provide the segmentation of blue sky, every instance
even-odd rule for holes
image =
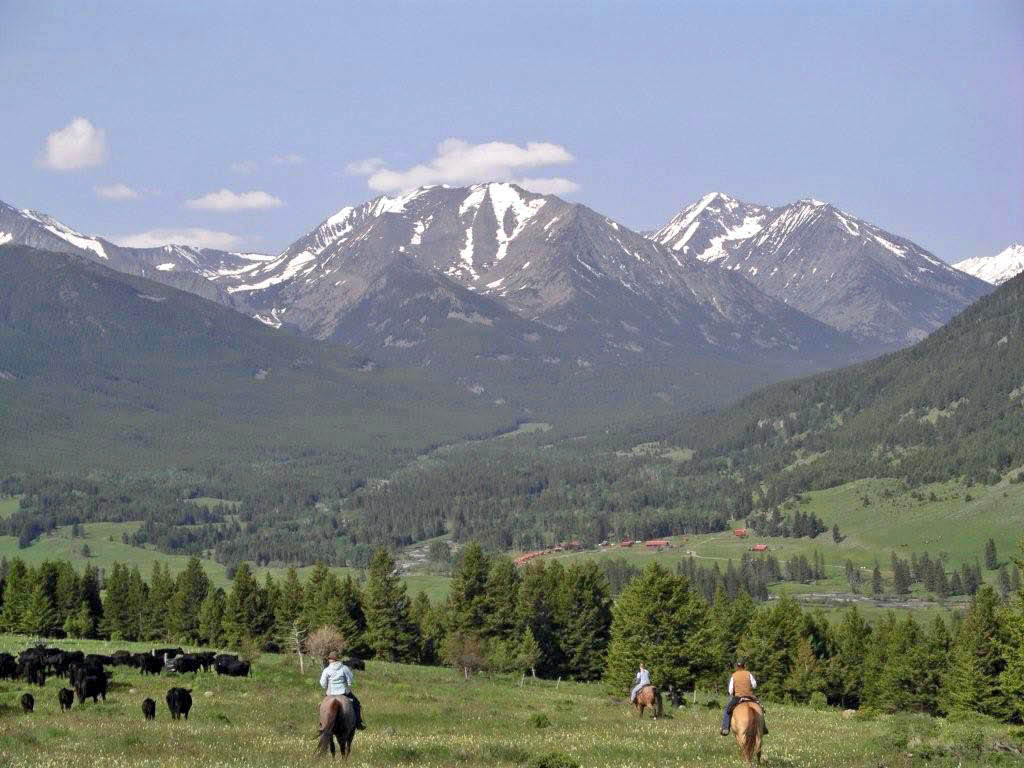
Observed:
[[[0,200],[51,213],[79,230],[139,243],[190,230],[197,240],[219,238],[239,248],[277,251],[339,208],[374,196],[388,186],[425,179],[461,183],[485,175],[530,179],[638,229],[654,228],[707,191],[722,191],[753,202],[777,204],[808,196],[823,199],[917,242],[949,261],[993,253],[1024,237],[1024,2],[931,2],[399,3],[28,3],[0,0]]]

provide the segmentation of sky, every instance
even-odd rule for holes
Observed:
[[[80,231],[136,246],[174,241],[276,253],[343,206],[418,184],[513,180],[581,202],[636,230],[656,229],[687,204],[712,190],[770,206],[813,196],[914,241],[948,261],[993,254],[1024,237],[1024,1],[958,2],[598,2],[147,2],[0,2],[0,200],[50,213]]]

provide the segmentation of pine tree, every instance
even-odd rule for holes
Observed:
[[[215,647],[221,646],[224,641],[223,623],[226,607],[226,596],[224,590],[220,588],[210,588],[207,593],[199,609],[198,618],[198,634],[201,643]]]
[[[288,635],[292,634],[294,626],[298,624],[304,632],[308,632],[310,628],[302,619],[304,600],[304,591],[303,586],[294,567],[289,567],[280,585],[280,596],[275,606],[274,618],[275,632],[279,640],[283,642]]]
[[[490,564],[486,588],[486,616],[484,630],[485,636],[492,640],[497,639],[513,644],[519,644],[521,632],[517,608],[521,580],[517,569],[509,557],[494,557]]]
[[[990,537],[985,544],[984,555],[985,567],[989,570],[996,570],[999,566],[996,547],[994,540]]]
[[[876,560],[872,573],[872,594],[877,596],[882,594],[883,590],[883,583],[882,576],[878,562]]]
[[[93,638],[98,637],[99,630],[103,617],[103,610],[98,569],[94,566],[88,565],[84,569],[80,584],[80,599],[86,605],[89,615],[89,624],[92,628],[92,632],[84,637]]]
[[[784,683],[784,690],[787,696],[800,703],[806,703],[814,692],[823,692],[826,687],[826,681],[820,665],[808,638],[804,637],[798,641],[797,647],[789,673]]]
[[[1001,686],[1001,675],[1007,666],[1001,652],[1005,642],[1004,633],[999,623],[998,598],[994,590],[987,585],[978,590],[950,651],[950,664],[940,700],[943,708],[948,712],[975,712],[1002,719],[1009,710],[1009,703]]]
[[[443,627],[446,623],[440,615],[440,611],[432,605],[427,594],[421,590],[413,600],[410,610],[410,618],[417,627],[417,651],[418,663],[426,665],[437,664],[444,637]]]
[[[695,681],[714,662],[709,647],[712,641],[706,605],[691,589],[685,577],[675,576],[656,563],[652,563],[623,592],[614,606],[605,682],[610,692],[621,695],[628,691],[632,680],[642,661],[650,670],[654,684],[665,687],[671,684],[678,690],[690,689]]]
[[[95,618],[91,612],[88,603],[83,600],[80,604],[79,611],[65,620],[63,627],[64,631],[69,637],[78,638],[88,638],[95,637],[97,626],[96,628]]]
[[[19,632],[27,635],[52,636],[57,628],[57,613],[46,591],[43,583],[38,583],[33,589],[29,600],[20,618]]]
[[[169,617],[171,602],[174,592],[175,586],[167,565],[154,562],[149,584],[149,595],[146,601],[143,620],[142,635],[146,640],[162,640],[170,637]]]
[[[337,599],[338,612],[334,617],[335,624],[344,635],[347,652],[352,655],[362,658],[370,657],[372,651],[366,638],[367,622],[365,608],[365,599],[362,591],[350,574],[338,584]]]
[[[563,672],[564,654],[560,641],[563,627],[559,621],[560,610],[559,601],[563,599],[562,586],[554,581],[565,572],[561,569],[554,570],[540,561],[535,561],[525,567],[519,591],[518,613],[520,626],[530,629],[541,651],[540,658],[536,665],[537,673],[546,677],[552,677]]]
[[[200,608],[210,589],[210,583],[198,557],[193,556],[189,560],[184,570],[178,575],[168,608],[168,627],[170,636],[187,643],[197,643],[200,637],[199,620]]]
[[[829,663],[828,676],[832,684],[835,699],[845,708],[859,708],[864,686],[865,661],[872,634],[872,629],[853,605],[844,612],[843,618],[836,630],[835,635],[836,650]]]
[[[517,668],[524,671],[528,670],[535,673],[535,669],[541,657],[541,649],[528,626],[524,630],[518,645],[515,661]]]
[[[262,643],[272,628],[273,615],[267,602],[266,594],[255,579],[247,562],[242,561],[236,570],[231,589],[226,601],[223,626],[226,640],[233,647],[239,647],[249,642]]]
[[[610,590],[607,580],[595,562],[589,561],[581,564],[576,562],[568,568],[565,575],[564,629],[560,640],[565,659],[565,671],[577,680],[588,681],[599,679],[603,675],[611,624],[611,605]]]
[[[785,689],[785,682],[791,671],[803,627],[803,618],[798,604],[790,597],[784,595],[777,600],[772,607],[759,610],[751,622],[738,648],[738,654],[745,658],[747,667],[757,677],[759,692],[770,698],[781,698]]]
[[[32,579],[28,568],[20,558],[16,558],[9,564],[4,584],[3,597],[3,610],[0,614],[0,627],[6,633],[16,633],[20,630],[22,615],[28,606],[32,590]]]
[[[1005,668],[1000,675],[1000,684],[1010,704],[1011,710],[1007,716],[1018,723],[1024,722],[1024,593],[1018,592],[1013,605],[1005,612]]]
[[[841,543],[842,539],[838,523],[833,525],[832,531],[832,535],[834,543],[837,544]]]
[[[464,547],[460,561],[452,575],[452,579],[449,589],[449,631],[472,635],[480,635],[485,629],[487,621],[487,584],[489,568],[488,560],[478,543],[472,541]]]
[[[408,662],[414,660],[415,634],[409,614],[410,604],[405,584],[398,577],[394,559],[386,549],[377,550],[370,563],[366,592],[367,641],[377,657],[394,662]]]

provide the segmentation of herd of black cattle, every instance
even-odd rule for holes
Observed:
[[[108,685],[114,674],[106,668],[121,666],[139,669],[142,674],[160,675],[163,671],[181,674],[214,669],[218,675],[245,677],[250,674],[250,664],[236,655],[211,652],[186,653],[180,648],[158,648],[146,653],[133,653],[123,650],[108,655],[84,653],[40,646],[24,650],[17,657],[0,651],[0,680],[22,680],[31,685],[44,686],[48,676],[67,677],[71,688],[60,688],[57,693],[61,711],[70,709],[76,696],[80,705],[90,697],[95,704],[100,698],[106,700]],[[166,700],[172,719],[187,718],[192,705],[191,689],[173,687],[167,691]],[[147,697],[142,703],[142,711],[146,720],[156,719],[156,703]],[[27,691],[21,698],[21,704],[26,714],[33,711],[36,699]]]

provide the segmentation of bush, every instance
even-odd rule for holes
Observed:
[[[345,644],[344,636],[336,627],[324,625],[310,633],[305,642],[305,646],[308,653],[322,661],[326,660],[328,654],[333,650],[341,657]]]
[[[564,753],[554,752],[537,758],[530,764],[530,768],[580,768],[580,764]]]
[[[545,728],[551,725],[550,719],[543,713],[535,713],[529,717],[528,724],[535,728]]]
[[[827,700],[825,694],[819,691],[815,691],[810,697],[809,704],[813,709],[819,710],[823,710],[827,708]]]

